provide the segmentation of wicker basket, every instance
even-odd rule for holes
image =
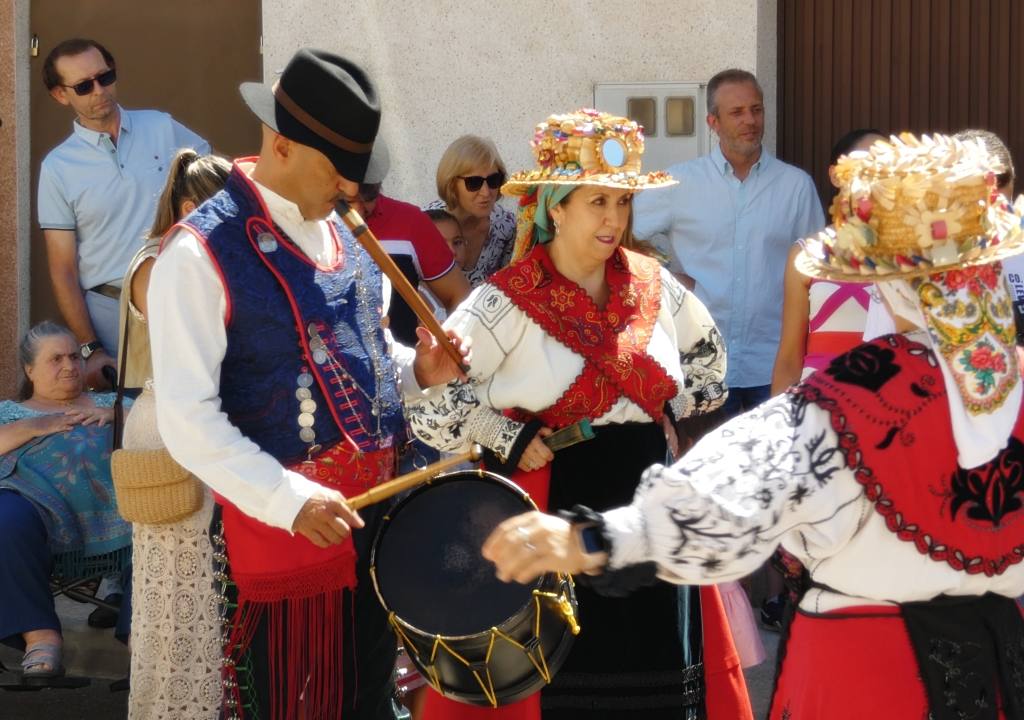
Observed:
[[[114,452],[111,459],[113,480],[119,514],[126,520],[133,523],[154,524],[164,524],[181,520],[198,511],[203,503],[203,489],[199,480],[176,462],[165,449],[147,450],[132,450],[122,449]]]

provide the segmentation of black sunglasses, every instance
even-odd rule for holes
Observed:
[[[62,87],[73,89],[76,95],[81,96],[85,96],[93,92],[94,82],[98,83],[102,87],[106,87],[112,84],[116,81],[116,69],[112,68],[91,78],[82,81],[74,85],[62,85]]]
[[[499,171],[485,177],[481,176],[461,176],[466,188],[470,192],[475,192],[479,191],[485,182],[490,189],[498,189],[505,183],[505,174]]]

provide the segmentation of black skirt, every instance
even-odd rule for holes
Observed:
[[[680,719],[684,717],[684,658],[679,631],[678,587],[659,580],[624,597],[607,597],[596,593],[582,577],[577,584],[581,631],[566,662],[542,694],[543,720],[595,720],[631,717]],[[599,511],[630,504],[644,469],[665,459],[666,443],[662,428],[655,423],[595,426],[595,439],[558,451],[552,464],[549,508],[551,512],[582,504]]]

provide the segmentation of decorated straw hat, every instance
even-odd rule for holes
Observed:
[[[586,184],[633,190],[666,187],[677,183],[666,173],[661,171],[642,173],[640,159],[644,149],[643,129],[635,121],[590,109],[581,109],[567,114],[555,114],[538,124],[531,145],[538,167],[513,174],[501,189],[504,194],[522,195],[541,185],[575,185]]]
[[[917,137],[906,132],[887,141],[878,141],[867,150],[840,157],[835,172],[840,189],[830,209],[833,227],[804,240],[795,265],[801,273],[816,278],[866,282],[909,277],[986,264],[1024,251],[1024,234],[1021,230],[1024,196],[1011,206],[996,189],[995,175],[1003,169],[980,141],[963,141],[943,135]]]

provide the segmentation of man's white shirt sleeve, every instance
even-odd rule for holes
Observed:
[[[289,531],[299,510],[321,486],[301,475],[284,469],[279,462],[243,435],[222,410],[219,394],[221,365],[228,345],[225,325],[226,297],[223,285],[203,245],[187,230],[178,230],[168,239],[154,267],[148,293],[150,334],[152,350],[158,427],[162,440],[175,460],[243,512],[265,524]]]

